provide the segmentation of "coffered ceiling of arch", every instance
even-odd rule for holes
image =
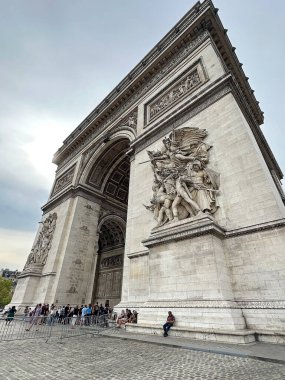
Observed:
[[[130,164],[129,159],[130,158],[126,157],[115,167],[108,179],[105,186],[104,190],[104,194],[106,194],[113,197],[117,200],[127,205],[128,197],[129,180],[130,168]]]
[[[103,193],[110,196],[118,201],[127,205],[130,167],[129,158],[125,154],[129,146],[129,141],[125,139],[116,142],[109,147],[95,163],[91,170],[87,180],[87,183],[93,187],[102,190]],[[104,188],[102,188],[104,183],[105,183]]]
[[[123,231],[121,227],[116,221],[112,220],[108,220],[103,223],[103,224],[100,229],[99,234],[99,244],[100,250],[107,250],[111,249],[115,247],[123,246],[125,241]]]

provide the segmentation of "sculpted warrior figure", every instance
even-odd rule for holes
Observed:
[[[163,145],[162,149],[155,151],[148,151],[155,178],[153,188],[153,196],[150,202],[151,206],[144,206],[153,212],[155,220],[158,222],[157,227],[159,227],[166,223],[175,222],[182,219],[195,217],[204,213],[213,214],[217,209],[218,205],[217,198],[219,186],[219,174],[211,169],[207,167],[209,160],[209,151],[212,146],[202,141],[207,135],[207,130],[190,127],[174,130],[168,137],[163,139]]]
[[[208,169],[203,169],[202,163],[198,160],[193,161],[192,169],[189,165],[188,169],[191,185],[190,191],[193,198],[197,203],[202,211],[208,213],[212,213],[216,211],[217,207],[216,193],[218,192],[219,184],[219,174],[212,170]]]
[[[48,216],[43,223],[42,228],[39,233],[36,243],[33,247],[25,265],[24,270],[31,266],[34,264],[38,264],[45,265],[48,255],[50,249],[54,231],[56,226],[57,214],[53,213]]]

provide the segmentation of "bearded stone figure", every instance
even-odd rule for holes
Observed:
[[[192,128],[188,127],[173,131],[167,138],[163,139],[163,146],[161,150],[155,151],[148,151],[154,175],[153,192],[153,196],[150,201],[150,205],[145,207],[153,212],[158,227],[170,222],[174,222],[199,215],[208,214],[212,214],[217,210],[218,204],[217,197],[219,190],[219,173],[207,167],[209,160],[209,150],[212,147],[202,140],[208,135],[206,129]]]

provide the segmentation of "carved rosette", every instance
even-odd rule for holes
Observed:
[[[48,254],[50,250],[55,229],[57,217],[57,213],[51,213],[42,223],[42,227],[37,238],[36,242],[31,250],[24,268],[24,271],[28,271],[34,268],[38,268],[44,266],[47,260]]]
[[[150,205],[145,207],[154,213],[154,217],[157,222],[157,227],[184,219],[191,218],[205,214],[214,214],[218,207],[218,203],[217,196],[219,192],[220,175],[216,172],[208,167],[209,159],[209,151],[212,147],[203,141],[208,134],[205,129],[187,127],[173,131],[167,138],[163,139],[163,147],[157,151],[148,151],[154,175],[153,189],[153,195],[150,201]]]

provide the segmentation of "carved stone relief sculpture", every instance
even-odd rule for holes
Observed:
[[[53,191],[52,190],[52,195],[54,195],[58,192],[60,191],[68,185],[72,183],[72,180],[74,176],[75,169],[75,165],[71,168],[56,180]]]
[[[200,87],[208,78],[205,70],[200,59],[194,65],[179,77],[180,78],[175,79],[174,84],[170,85],[163,93],[156,96],[154,100],[147,104],[146,109],[146,123],[148,123],[171,107],[185,96],[188,95]]]
[[[31,268],[34,264],[42,265],[42,266],[46,263],[49,251],[51,247],[52,240],[56,225],[57,215],[56,213],[52,213],[46,218],[42,224],[42,228],[39,234],[36,242],[31,250],[24,268],[24,270]]]
[[[188,127],[173,131],[167,138],[163,139],[163,148],[157,151],[148,151],[154,175],[153,189],[153,195],[150,201],[150,205],[145,207],[154,213],[154,217],[157,222],[157,227],[176,221],[194,217],[197,215],[212,214],[217,210],[218,204],[217,196],[219,192],[219,174],[208,167],[210,146],[203,141],[208,134],[205,129],[193,128]]]
[[[114,255],[116,256],[107,257],[102,260],[100,264],[100,268],[103,269],[109,269],[118,266],[122,266],[123,264],[123,256],[121,255]]]

